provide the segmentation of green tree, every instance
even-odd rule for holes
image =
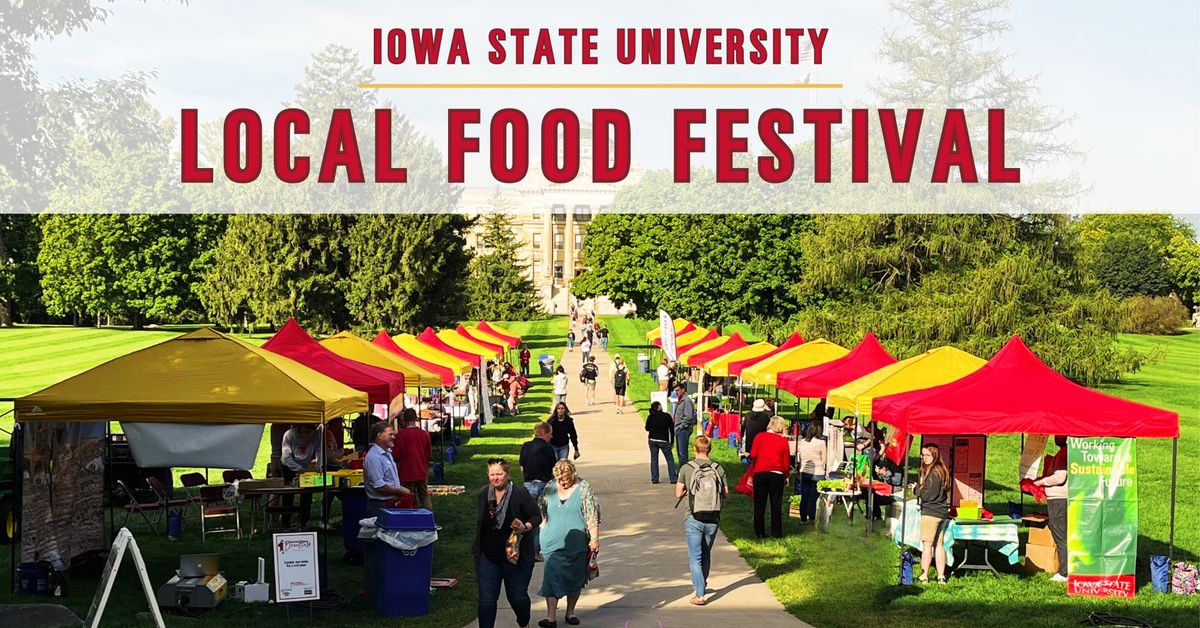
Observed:
[[[1179,291],[1180,300],[1188,307],[1193,307],[1200,303],[1200,243],[1193,237],[1181,234],[1177,234],[1172,237],[1167,249],[1168,264],[1172,283]]]
[[[620,191],[613,203],[614,212],[599,215],[589,228],[581,261],[588,267],[571,285],[576,297],[607,296],[620,306],[631,302],[643,316],[654,316],[659,308],[702,324],[720,326],[742,321],[756,321],[769,328],[796,313],[804,296],[793,290],[803,273],[798,235],[810,229],[811,217],[784,213],[741,215],[704,213],[720,208],[753,207],[767,212],[782,209],[788,190],[775,186],[759,185],[731,186],[712,182],[712,177],[700,172],[688,186],[672,185],[670,172],[648,172],[639,182]]]
[[[492,211],[483,218],[480,242],[483,248],[483,254],[476,257],[470,262],[470,275],[467,285],[468,307],[470,318],[506,321],[531,319],[541,315],[535,285],[529,274],[529,267],[520,263],[518,257],[519,245],[512,227],[512,220],[506,212],[510,207],[497,190],[491,200]]]
[[[1176,291],[1183,303],[1190,307],[1196,303],[1199,269],[1194,261],[1199,254],[1195,231],[1190,224],[1167,214],[1123,213],[1119,214],[1092,214],[1081,217],[1076,226],[1083,248],[1082,262],[1086,270],[1115,292],[1122,295],[1158,295]]]
[[[1099,282],[1116,295],[1121,297],[1140,296],[1165,296],[1170,288],[1170,277],[1167,261],[1162,252],[1145,239],[1126,233],[1119,233],[1105,239],[1096,255],[1093,269]]]

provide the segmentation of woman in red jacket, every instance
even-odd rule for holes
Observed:
[[[771,504],[771,525],[772,537],[783,538],[782,519],[782,497],[790,470],[790,452],[787,439],[782,435],[787,426],[787,420],[779,416],[774,416],[769,420],[767,431],[760,434],[755,438],[749,456],[753,460],[754,528],[756,535],[760,538],[765,538],[764,512],[769,498]]]

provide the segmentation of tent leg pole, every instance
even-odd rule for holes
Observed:
[[[901,529],[900,538],[901,536],[900,546],[902,553],[907,530],[906,525],[908,493],[909,461],[909,455],[911,447],[912,439],[911,435],[906,435],[903,454],[903,467],[902,506],[900,527]]]
[[[873,487],[874,479],[873,477],[875,460],[871,460],[868,468],[867,497],[867,507],[868,511],[866,515],[867,524],[865,527],[865,535],[869,535],[873,531],[874,497],[874,491]],[[876,422],[872,419],[871,424],[872,443],[874,441],[874,435],[877,427]],[[881,445],[876,444],[876,449]]]
[[[320,455],[322,463],[322,488],[321,519],[322,523],[321,538],[322,564],[318,565],[318,584],[320,579],[320,570],[328,568],[328,553],[329,511],[328,448],[326,425],[323,421],[320,427]]]
[[[1175,437],[1172,442],[1171,495],[1169,529],[1168,566],[1173,562],[1173,556],[1175,532],[1175,515],[1176,503],[1177,471],[1178,437]]]
[[[106,422],[105,444],[104,449],[105,471],[107,478],[105,485],[105,489],[107,492],[110,483],[115,484],[112,477],[111,458],[111,422]],[[111,490],[107,496],[109,503],[108,511],[109,517],[109,545],[115,542],[116,536],[114,505],[112,502],[112,494]]]

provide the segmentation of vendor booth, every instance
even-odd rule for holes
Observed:
[[[779,354],[801,345],[805,342],[802,336],[798,332],[794,332],[783,344],[767,353],[753,357],[745,358],[741,357],[733,358],[728,362],[727,368],[729,375],[741,376],[744,369],[754,366]]]
[[[826,363],[844,356],[849,353],[848,349],[824,339],[817,339],[779,352],[752,365],[742,369],[743,380],[760,385],[776,385],[776,379],[779,373]]]
[[[521,337],[507,329],[496,324],[490,323],[485,320],[481,320],[479,324],[474,326],[480,330],[505,341],[510,349],[518,347],[521,341]]]

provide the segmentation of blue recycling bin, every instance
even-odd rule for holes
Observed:
[[[341,488],[338,495],[342,505],[342,529],[344,548],[348,551],[362,553],[364,549],[363,543],[358,537],[360,520],[366,517],[367,499],[365,491],[362,487]]]
[[[432,576],[433,543],[410,551],[398,549],[381,540],[377,539],[366,543],[367,550],[365,564],[368,596],[376,613],[385,616],[421,616],[429,614],[430,582]],[[433,513],[425,509],[381,509],[376,522],[382,531],[427,531],[435,529]]]

